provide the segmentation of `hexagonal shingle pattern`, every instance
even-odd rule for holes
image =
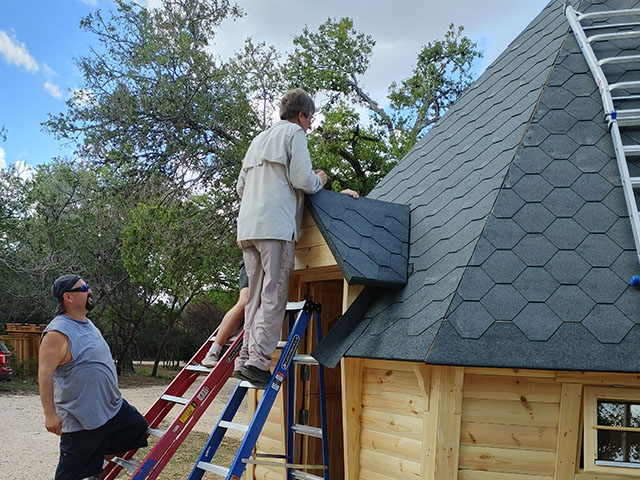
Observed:
[[[395,293],[385,291],[376,296],[371,316],[363,315],[360,320],[343,316],[355,333],[334,341],[346,344],[346,355],[427,362],[448,365],[475,365],[518,368],[581,369],[640,371],[637,346],[640,342],[640,289],[627,286],[628,276],[640,272],[609,133],[604,122],[598,91],[580,50],[563,16],[563,0],[553,0],[541,15],[524,32],[376,188],[373,197],[412,206],[411,250],[417,270],[409,276],[407,286]],[[638,0],[569,0],[579,9],[638,8]],[[640,42],[626,42],[618,48],[607,42],[599,47],[628,54],[638,51]],[[618,81],[630,78],[620,65],[605,68]],[[640,143],[640,136],[623,133],[624,141]],[[448,225],[465,225],[456,236]],[[421,318],[443,312],[443,318]],[[640,168],[632,169],[632,175],[640,175]]]

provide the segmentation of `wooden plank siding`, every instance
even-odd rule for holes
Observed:
[[[531,377],[525,376],[528,372],[517,372],[512,370],[476,369],[465,369],[460,442],[459,479],[468,480],[481,480],[485,479],[508,480],[517,478],[550,480],[554,478],[562,386],[550,375],[540,372]]]
[[[295,254],[295,265],[294,269],[297,274],[302,274],[305,270],[317,268],[322,268],[337,265],[337,262],[325,241],[310,213],[305,209],[298,241],[296,245]]]
[[[358,472],[352,471],[354,465],[348,463],[349,457],[345,457],[349,479],[422,479],[422,450],[424,431],[425,400],[412,365],[407,363],[369,360],[361,360],[362,367],[361,374],[360,417],[358,422],[359,432]],[[346,386],[352,393],[357,390],[357,386],[350,386],[348,381]],[[352,408],[356,400],[350,394]],[[350,443],[351,456],[355,453]],[[347,411],[349,418],[353,413]]]

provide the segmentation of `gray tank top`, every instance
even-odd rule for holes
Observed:
[[[92,430],[103,425],[118,412],[122,404],[122,397],[117,385],[117,375],[109,347],[100,332],[90,320],[78,321],[63,314],[55,317],[46,327],[43,334],[52,330],[60,332],[68,337],[72,359],[69,363],[57,367],[53,374],[54,386],[54,400],[56,411],[62,422],[62,431],[66,433],[82,430]]]

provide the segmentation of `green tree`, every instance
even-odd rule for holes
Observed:
[[[294,48],[285,65],[285,75],[291,86],[298,86],[327,98],[321,110],[324,115],[323,130],[310,137],[310,143],[317,156],[316,161],[324,166],[337,180],[340,187],[348,186],[361,189],[361,193],[367,193],[391,167],[411,149],[432,124],[433,126],[469,84],[472,78],[471,69],[474,60],[482,55],[476,44],[463,35],[463,28],[450,25],[444,39],[430,42],[421,49],[411,76],[399,83],[390,83],[386,107],[370,95],[362,84],[362,76],[366,73],[375,43],[373,38],[355,30],[352,19],[344,18],[339,20],[329,19],[314,32],[305,27],[301,35],[294,38]],[[358,109],[366,109],[370,119],[359,118]]]
[[[217,28],[226,17],[238,17],[242,12],[226,0],[162,0],[162,8],[149,9],[128,0],[115,0],[115,11],[104,13],[99,10],[83,19],[80,26],[95,36],[98,44],[89,55],[80,58],[78,63],[84,77],[84,84],[67,103],[67,112],[51,116],[44,126],[58,138],[77,142],[80,157],[118,166],[133,179],[143,183],[151,172],[159,172],[181,184],[214,184],[226,169],[235,170],[238,159],[246,145],[246,140],[255,127],[256,118],[244,94],[232,80],[225,65],[217,61],[209,49]]]
[[[135,282],[155,289],[158,293],[157,302],[162,304],[162,308],[155,309],[162,314],[166,328],[156,354],[152,375],[156,376],[157,368],[184,310],[198,295],[215,286],[229,284],[228,278],[235,278],[228,266],[233,264],[238,252],[234,241],[233,228],[221,229],[220,222],[209,196],[203,195],[174,200],[159,195],[146,198],[131,212],[128,224],[123,231],[122,253],[125,267]]]
[[[280,53],[272,46],[267,46],[265,42],[254,43],[251,38],[246,38],[244,50],[237,53],[229,62],[229,71],[233,79],[238,83],[238,87],[247,94],[250,102],[259,119],[259,129],[264,130],[270,126],[274,110],[277,110],[279,100],[283,93],[284,81]]]

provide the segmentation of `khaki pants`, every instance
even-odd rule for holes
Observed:
[[[242,249],[245,266],[249,280],[249,297],[245,310],[244,339],[242,349],[235,363],[236,370],[245,365],[253,366],[268,371],[271,367],[271,357],[278,343],[286,310],[286,303],[288,299],[289,279],[294,267],[294,253],[295,245],[294,241],[274,240],[246,240],[238,243]]]

